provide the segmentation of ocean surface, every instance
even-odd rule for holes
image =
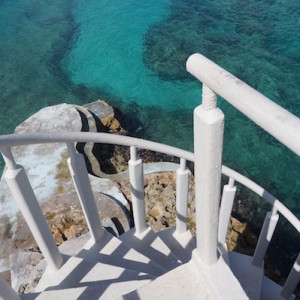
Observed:
[[[139,1],[59,0],[0,0],[0,134],[12,133],[18,124],[43,107],[64,102],[82,104],[99,99],[104,99],[124,113],[128,129],[131,135],[169,144],[193,151],[193,134],[192,119],[193,109],[201,103],[201,84],[188,75],[185,69],[185,62],[189,55],[196,52],[202,53],[300,118],[300,0],[226,0],[222,1],[174,0]],[[225,114],[224,164],[250,177],[284,202],[296,215],[300,218],[300,159],[220,98],[219,105]]]

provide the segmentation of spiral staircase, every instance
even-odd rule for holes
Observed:
[[[98,132],[93,124],[93,117],[87,108],[79,109],[86,118],[87,132],[46,132],[17,134],[0,137],[0,148],[6,164],[4,175],[7,184],[39,246],[48,265],[37,286],[34,293],[19,295],[0,277],[0,298],[7,299],[202,299],[290,299],[294,298],[293,292],[300,280],[300,257],[299,254],[283,287],[279,286],[264,275],[263,260],[278,221],[279,213],[285,218],[300,232],[300,222],[278,199],[251,180],[221,164],[223,136],[224,115],[216,106],[217,93],[298,155],[300,155],[300,120],[201,55],[196,53],[190,57],[187,63],[187,70],[203,83],[203,93],[202,104],[194,110],[194,153],[168,146],[144,140]],[[26,145],[60,143],[66,144],[69,154],[68,164],[77,193],[89,227],[89,234],[74,240],[67,241],[57,248],[42,213],[23,167],[16,163],[11,149]],[[109,232],[102,226],[94,199],[93,192],[87,171],[86,160],[93,160],[93,143],[104,143],[130,146],[129,175],[131,189],[132,205],[135,227],[118,236]],[[144,172],[143,163],[137,152],[138,148],[160,152],[180,158],[180,164],[176,172],[176,227],[159,232],[155,232],[146,224],[143,176]],[[236,190],[235,182],[239,182],[256,193],[271,204],[272,210],[267,213],[253,257],[233,252],[228,252],[225,241],[228,225]],[[186,161],[194,162],[195,166],[196,238],[187,230],[187,202],[189,170],[186,166]],[[220,183],[221,173],[229,177],[229,181],[220,196]],[[85,158],[74,147],[75,142],[84,143],[83,150]],[[101,165],[94,167],[92,172],[101,176]]]

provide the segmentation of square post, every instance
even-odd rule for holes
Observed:
[[[202,104],[194,110],[194,142],[195,164],[195,194],[196,216],[197,252],[200,258],[205,264],[210,265],[214,264],[218,261],[217,250],[220,191],[221,174],[222,160],[223,136],[224,128],[224,114],[217,106],[217,95],[211,90],[203,84]]]

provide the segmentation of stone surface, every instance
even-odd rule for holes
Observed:
[[[54,196],[69,193],[75,191],[74,187],[67,164],[68,152],[65,144],[40,144],[36,145],[24,146],[13,148],[13,153],[16,161],[24,167],[37,198],[40,203],[44,202]],[[17,127],[15,131],[18,134],[22,133],[60,131],[81,131],[82,127],[82,122],[79,113],[72,105],[64,104],[48,107],[41,110],[32,116]],[[0,270],[6,270],[8,267],[8,252],[9,236],[10,232],[14,232],[19,217],[18,212],[19,210],[2,175],[0,183],[0,205],[1,209],[0,213],[1,233],[3,238],[0,249]],[[93,184],[97,191],[111,193],[114,198],[126,206],[127,202],[121,193],[114,187],[113,183],[107,183],[108,179],[104,179],[102,184],[97,180]],[[104,102],[100,101],[93,102],[93,109],[100,107],[104,109],[100,117],[105,118],[115,124],[113,112],[113,109]],[[74,236],[75,232],[83,230],[76,224],[67,229],[66,234],[69,237]],[[59,241],[59,228],[53,225],[51,229]],[[121,225],[127,230],[130,228],[121,220]],[[104,188],[111,187],[106,191]]]
[[[24,166],[30,182],[40,202],[57,192],[58,180],[65,179],[69,179],[68,174],[60,174],[61,165],[66,158],[66,144],[39,144],[34,145],[15,147],[12,149],[16,162]],[[60,104],[42,109],[18,126],[15,130],[15,134],[26,133],[40,132],[61,131],[81,131],[81,121],[78,112],[71,106],[67,104]],[[0,217],[5,214],[10,217],[15,215],[18,210],[17,206],[11,195],[3,176],[0,183],[0,204],[2,208]]]
[[[49,200],[41,204],[41,208],[57,245],[61,245],[65,241],[79,236],[88,232],[87,224],[76,193],[74,192],[55,196]],[[120,205],[106,195],[99,193],[95,193],[94,195],[100,218],[103,221],[108,218],[116,222],[116,225],[110,229],[114,230],[116,226],[120,231],[122,233],[129,230],[129,222],[126,215]],[[24,219],[19,219],[16,231],[12,238],[10,253],[13,253],[16,248],[23,251],[40,251]],[[120,233],[116,232],[116,236]]]
[[[235,251],[252,256],[254,252],[257,242],[257,238],[255,234],[253,232],[251,228],[246,222],[242,222],[235,218],[231,216],[226,238],[227,246],[229,251]]]

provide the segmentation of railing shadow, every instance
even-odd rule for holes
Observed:
[[[126,294],[148,283],[161,273],[163,273],[155,263],[150,260],[144,259],[144,262],[132,260],[133,255],[129,253],[132,249],[125,246],[117,239],[106,232],[104,239],[100,243],[93,244],[91,239],[75,257],[68,256],[66,261],[61,270],[53,274],[53,278],[49,278],[50,287],[46,288],[45,291],[50,293],[59,290],[64,290],[72,288],[76,290],[73,295],[77,294],[76,299],[97,299],[101,297],[108,297],[113,293],[111,297],[120,297],[122,293]],[[26,294],[24,299],[36,299],[41,293]],[[157,273],[156,275],[150,274],[148,272]],[[135,299],[139,299],[136,293]]]

